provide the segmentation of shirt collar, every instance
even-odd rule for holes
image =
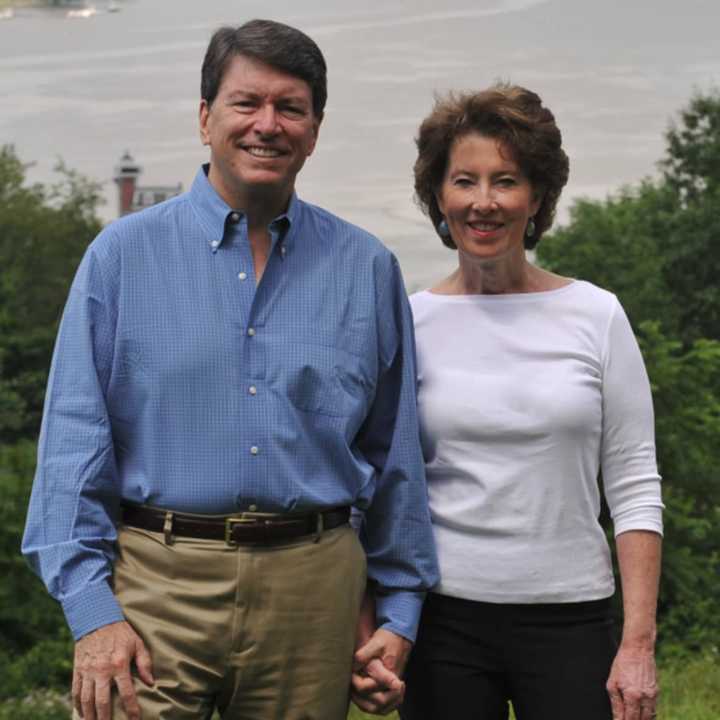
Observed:
[[[243,213],[232,208],[222,199],[208,179],[209,164],[204,164],[198,171],[193,182],[189,193],[191,203],[205,232],[208,244],[211,250],[215,251],[223,242],[231,215],[238,213],[242,218]],[[270,225],[271,230],[275,239],[281,237],[286,244],[294,234],[290,231],[293,226],[298,224],[301,211],[301,204],[295,192],[293,192],[286,212],[274,219]]]

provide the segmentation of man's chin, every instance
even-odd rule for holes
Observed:
[[[286,173],[274,171],[268,169],[244,174],[242,180],[242,184],[250,191],[254,193],[277,192],[281,192],[293,187],[295,176],[290,176]]]

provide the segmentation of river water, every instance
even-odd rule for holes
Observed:
[[[105,0],[96,0],[97,13],[87,19],[67,18],[65,10],[17,9],[12,19],[0,21],[0,143],[13,142],[23,161],[34,162],[29,178],[47,181],[59,156],[71,167],[103,182],[107,201],[100,213],[108,220],[116,216],[117,202],[112,178],[114,165],[127,148],[143,167],[142,184],[188,184],[206,155],[196,129],[200,65],[210,34],[221,24],[238,24],[252,17],[267,17],[296,25],[317,39],[329,64],[329,101],[318,147],[299,178],[300,195],[372,230],[398,254],[410,289],[426,286],[454,266],[454,255],[443,248],[412,200],[413,138],[420,120],[430,109],[434,93],[485,86],[499,78],[536,89],[557,116],[571,160],[571,180],[561,204],[559,221],[565,220],[573,197],[598,197],[653,172],[663,150],[663,133],[670,119],[697,88],[705,90],[720,83],[720,54],[717,41],[720,13],[718,0],[452,0],[364,0],[363,4],[323,0],[259,2],[255,0],[119,0],[120,12],[107,13]]]

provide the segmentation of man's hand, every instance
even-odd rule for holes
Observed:
[[[75,709],[84,720],[110,720],[112,715],[112,703],[111,694],[113,683],[117,686],[120,698],[129,720],[140,720],[141,714],[131,675],[131,665],[133,661],[143,682],[149,685],[154,684],[150,655],[141,639],[127,622],[118,622],[101,627],[76,641],[72,687],[72,696]]]
[[[351,696],[355,704],[363,711],[375,714],[388,714],[397,708],[404,700],[405,684],[400,678],[404,670],[412,644],[406,639],[382,628],[375,631],[369,639],[356,652],[354,658]]]
[[[607,688],[611,701],[613,720],[650,720],[656,717],[656,704],[658,693],[654,655],[653,650],[624,648],[621,646],[613,663],[607,684]]]

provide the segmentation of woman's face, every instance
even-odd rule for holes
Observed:
[[[481,259],[494,259],[509,254],[524,252],[524,238],[528,221],[538,210],[540,202],[530,183],[513,159],[510,150],[496,139],[476,133],[470,133],[455,140],[451,146],[446,173],[436,195],[438,205],[446,220],[452,237],[460,253]]]

